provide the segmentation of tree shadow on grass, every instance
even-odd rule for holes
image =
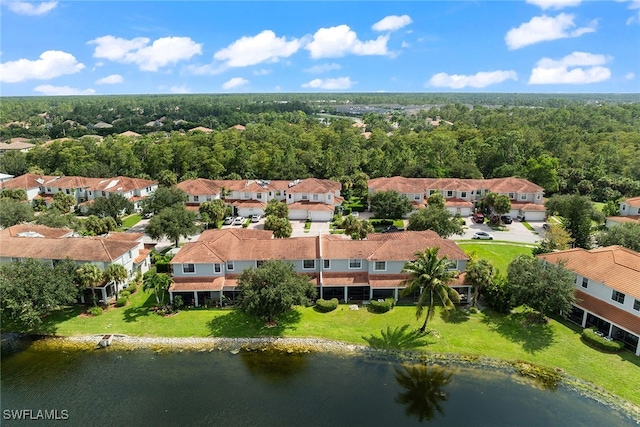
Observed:
[[[209,328],[212,336],[237,338],[248,337],[271,336],[283,336],[286,331],[295,330],[301,318],[301,314],[296,310],[292,310],[278,317],[277,325],[266,325],[264,320],[249,315],[237,309],[233,309],[222,314],[216,316],[206,323]]]
[[[139,317],[144,317],[155,314],[150,309],[157,304],[154,296],[150,294],[145,302],[141,305],[137,305],[126,308],[123,312],[123,319],[126,323],[130,323],[137,322]]]
[[[442,320],[447,323],[458,324],[465,322],[469,320],[469,312],[458,307],[454,309],[449,311],[449,313],[441,309],[440,315]]]
[[[531,323],[532,311],[524,311],[507,315],[491,312],[486,312],[483,321],[490,329],[498,333],[513,342],[520,344],[525,351],[533,354],[548,347],[554,343],[555,339],[553,329],[548,323],[544,324]]]
[[[381,330],[381,336],[379,337],[373,335],[373,334],[368,337],[361,337],[367,342],[370,347],[377,349],[404,350],[413,349],[426,346],[428,343],[424,334],[417,330],[408,331],[409,326],[408,324],[401,327],[397,327],[392,330],[389,326],[386,330]]]
[[[72,306],[70,307],[66,307],[53,312],[44,318],[41,324],[37,327],[36,331],[31,331],[37,334],[48,335],[55,335],[58,329],[59,324],[77,316],[84,311],[84,306]],[[3,319],[3,330],[9,330],[13,327],[18,328],[15,332],[21,332],[18,325],[11,322],[4,318]]]

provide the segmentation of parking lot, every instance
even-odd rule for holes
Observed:
[[[537,244],[544,236],[544,231],[542,227],[542,223],[528,223],[534,228],[535,232],[530,231],[519,221],[515,220],[510,224],[503,226],[508,229],[505,231],[498,231],[494,230],[486,224],[476,224],[469,216],[466,221],[465,231],[463,235],[455,235],[449,238],[455,240],[466,240],[471,239],[476,232],[481,231],[491,234],[495,240],[501,240],[532,244]]]

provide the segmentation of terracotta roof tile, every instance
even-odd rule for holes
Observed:
[[[587,310],[595,315],[626,329],[635,334],[640,335],[640,316],[634,315],[592,296],[580,290],[576,290],[576,305]]]
[[[306,178],[299,183],[293,186],[288,189],[288,193],[333,193],[341,189],[341,184],[338,182],[324,179],[310,178]]]
[[[26,223],[12,226],[2,230],[0,230],[0,237],[19,237],[19,234],[25,233],[30,234],[34,233],[46,238],[61,238],[72,234],[74,230],[67,228],[53,228],[42,225]]]
[[[636,197],[634,197],[625,199],[624,201],[627,205],[640,208],[640,196]]]
[[[295,202],[287,205],[289,210],[317,210],[332,211],[336,208],[332,205],[319,202],[313,203],[315,202],[306,202],[300,201],[302,202]]]
[[[640,215],[630,215],[626,216],[617,216],[607,217],[607,221],[608,220],[619,223],[640,223]]]
[[[173,277],[173,283],[169,286],[169,291],[176,292],[212,291],[218,291],[222,290],[225,284],[225,277],[221,276],[214,277]]]
[[[16,189],[21,188],[26,190],[34,188],[38,188],[47,184],[53,181],[59,177],[55,176],[51,176],[32,174],[26,174],[19,176],[1,183],[0,184],[0,189]]]
[[[407,274],[380,274],[378,275],[369,275],[369,283],[372,288],[390,288],[405,287],[403,281],[411,277]]]
[[[151,249],[141,249],[139,252],[138,258],[137,256],[134,260],[135,265],[136,264],[138,264],[144,261],[148,256],[151,252]]]
[[[540,255],[538,257],[552,263],[566,262],[565,268],[584,277],[600,282],[613,289],[636,298],[640,299],[640,253],[631,250],[620,246],[611,246],[590,250],[586,250],[579,248]]]
[[[368,273],[364,272],[351,273],[345,272],[324,272],[322,275],[322,286],[358,286],[367,285],[369,282],[369,277]]]

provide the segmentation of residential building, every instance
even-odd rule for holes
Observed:
[[[274,199],[287,203],[289,210],[289,219],[296,220],[328,221],[332,219],[335,208],[341,204],[343,199],[340,195],[341,183],[333,181],[313,178],[292,181],[278,180],[212,180],[200,178],[181,182],[176,186],[186,192],[189,197],[187,204],[194,210],[203,202],[221,199],[234,208],[234,214],[247,217],[256,214],[264,215],[264,210],[269,201]]]
[[[59,192],[74,196],[82,211],[97,197],[108,197],[112,194],[119,194],[131,201],[134,205],[134,210],[138,212],[142,210],[141,201],[156,190],[158,186],[157,182],[150,180],[120,176],[111,178],[90,178],[75,176],[50,176],[31,174],[26,174],[4,182],[0,182],[0,189],[10,188],[12,189],[21,188],[25,190],[29,201],[39,198],[44,199],[49,204],[52,200],[54,195]]]
[[[572,311],[569,315],[569,319],[583,327],[594,327],[609,337],[622,341],[627,348],[640,357],[640,253],[620,246],[610,246],[589,250],[579,248],[539,255],[540,259],[550,263],[559,264],[576,275],[576,302]]]
[[[0,231],[0,264],[31,258],[38,259],[45,262],[55,263],[68,258],[76,262],[78,266],[87,263],[93,264],[104,270],[111,264],[118,264],[123,265],[131,278],[138,272],[143,273],[148,271],[150,264],[149,255],[151,250],[145,248],[143,241],[144,233],[110,233],[106,236],[96,237],[79,237],[71,229],[59,229],[33,224],[19,224]],[[100,301],[108,302],[123,285],[109,282],[104,282],[94,288],[100,297]]]
[[[13,179],[16,176],[12,175],[3,173],[0,173],[0,183]]]
[[[319,298],[337,298],[345,302],[367,300],[390,297],[399,298],[399,293],[405,286],[403,281],[411,276],[402,272],[405,262],[414,259],[415,253],[430,247],[439,247],[439,254],[451,260],[450,268],[459,272],[464,271],[468,257],[453,241],[442,239],[433,231],[408,232],[370,235],[368,240],[351,240],[340,236],[328,235],[282,239],[274,239],[271,231],[243,229],[206,230],[196,242],[185,244],[171,261],[174,282],[169,289],[171,299],[180,294],[185,302],[200,305],[209,301],[222,302],[223,298],[236,299],[238,277],[245,269],[258,267],[266,260],[281,260],[293,263],[296,273],[307,275],[317,288]],[[452,286],[467,299],[469,288],[458,281]]]
[[[372,195],[376,192],[391,190],[396,191],[406,196],[411,202],[415,208],[425,207],[428,197],[435,192],[439,192],[445,197],[445,207],[453,214],[459,214],[464,217],[471,215],[478,202],[491,192],[505,195],[510,199],[512,207],[509,213],[512,217],[522,216],[528,221],[544,221],[546,214],[543,196],[544,192],[543,188],[525,179],[512,177],[487,179],[430,178],[410,178],[395,176],[370,179],[368,182],[369,194]]]
[[[17,151],[25,153],[34,148],[36,145],[28,142],[29,140],[25,138],[12,138],[9,143],[4,142],[0,142],[0,155],[10,151]]]
[[[628,198],[619,203],[619,215],[617,216],[607,217],[606,224],[607,227],[610,227],[629,222],[633,223],[640,224],[640,196],[636,197]]]

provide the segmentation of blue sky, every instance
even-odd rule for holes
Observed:
[[[490,92],[525,93],[640,92],[640,0],[612,1],[550,0],[474,1],[349,1],[262,1],[258,2],[82,1],[1,2],[0,89],[2,96],[46,95],[287,92]]]

